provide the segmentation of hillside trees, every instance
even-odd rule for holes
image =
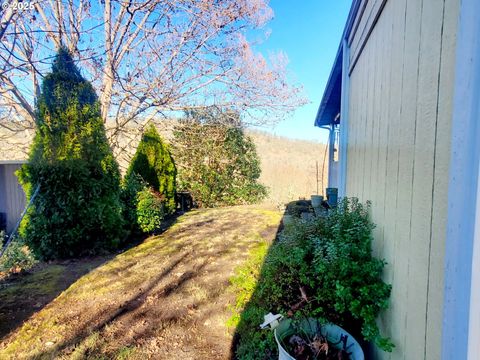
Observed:
[[[22,224],[21,234],[36,255],[42,259],[65,258],[94,253],[102,250],[115,248],[123,236],[120,197],[120,175],[118,167],[108,143],[100,111],[100,105],[92,85],[84,79],[67,49],[61,48],[54,60],[51,73],[45,76],[38,99],[36,113],[36,134],[30,151],[29,162],[23,166],[19,172],[19,178],[25,189],[27,196],[31,196],[37,186],[40,185],[40,191]]]
[[[185,117],[176,128],[174,132],[174,153],[178,169],[178,185],[180,189],[190,191],[198,206],[209,207],[253,203],[263,199],[266,195],[266,188],[258,182],[261,171],[258,156],[252,139],[245,135],[239,124],[241,123],[239,113],[213,108],[187,112]]]
[[[101,114],[116,156],[122,151],[124,141],[137,141],[137,135],[124,130],[139,129],[139,135],[144,124],[160,115],[171,116],[173,112],[199,108],[212,104],[235,109],[245,115],[249,122],[262,123],[273,120],[278,121],[305,101],[300,94],[300,87],[289,83],[287,76],[287,58],[282,52],[266,58],[254,50],[255,44],[247,38],[247,34],[258,41],[265,40],[267,31],[264,27],[274,15],[266,0],[233,0],[211,1],[170,0],[126,1],[52,0],[33,2],[34,10],[14,11],[10,7],[0,15],[0,92],[0,124],[5,130],[4,137],[9,138],[21,131],[32,131],[35,126],[34,100],[39,93],[41,79],[45,74],[56,49],[65,45],[85,70],[99,94]],[[140,123],[141,126],[128,127],[130,123]]]

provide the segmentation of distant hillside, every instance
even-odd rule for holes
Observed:
[[[325,188],[327,183],[327,171],[328,161],[325,162],[325,167],[323,171],[323,182],[321,181],[326,145],[319,143],[309,141],[297,140],[272,135],[267,133],[255,131],[248,131],[248,133],[253,139],[257,147],[257,151],[261,160],[262,174],[260,179],[262,183],[269,187],[269,197],[268,202],[275,204],[280,204],[303,197],[308,199],[311,195],[316,193],[316,163],[318,160],[319,174],[319,192],[322,193],[322,188]]]

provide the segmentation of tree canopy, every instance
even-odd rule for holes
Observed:
[[[0,38],[3,45],[0,49],[0,92],[0,123],[8,130],[5,137],[34,127],[34,100],[40,91],[39,82],[48,71],[48,65],[56,49],[64,45],[82,65],[100,96],[101,115],[106,125],[110,143],[115,151],[121,152],[120,138],[126,135],[128,124],[149,121],[157,116],[215,104],[222,107],[234,108],[248,117],[249,122],[259,123],[279,121],[305,102],[300,86],[289,81],[287,69],[288,60],[285,54],[280,52],[265,57],[255,47],[255,42],[267,39],[269,31],[264,27],[274,15],[266,0],[232,0],[212,1],[204,0],[100,1],[78,0],[73,1],[51,0],[30,3],[35,9],[26,11],[12,11],[11,5],[0,17]]]

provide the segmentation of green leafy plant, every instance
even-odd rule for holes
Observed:
[[[160,193],[164,199],[164,208],[165,212],[170,214],[174,212],[176,208],[175,194],[176,192],[176,167],[174,161],[167,144],[163,142],[158,132],[152,123],[144,133],[134,156],[126,173],[126,178],[131,178],[134,174],[138,175],[155,191]]]
[[[124,177],[121,184],[121,201],[123,205],[123,217],[126,229],[131,233],[135,233],[141,230],[138,225],[137,207],[138,205],[138,196],[140,192],[146,188],[148,188],[148,184],[144,181],[140,175],[134,173]]]
[[[210,207],[254,203],[263,199],[267,192],[265,187],[258,182],[261,172],[259,160],[253,141],[245,135],[241,127],[239,127],[240,119],[237,113],[229,111],[224,111],[214,108],[208,108],[203,110],[189,111],[186,116],[175,129],[174,134],[175,139],[173,148],[179,172],[178,177],[179,188],[190,192],[198,205],[202,207]]]
[[[100,105],[92,85],[84,79],[68,51],[62,47],[55,58],[51,71],[43,80],[42,91],[37,101],[36,118],[36,134],[30,151],[29,160],[18,172],[19,178],[29,199],[39,184],[40,190],[22,223],[20,233],[35,255],[42,259],[66,258],[95,253],[116,248],[124,234],[123,230],[122,207],[120,200],[120,173],[107,140],[100,112]]]
[[[22,238],[16,238],[10,244],[3,255],[0,259],[0,273],[17,272],[21,270],[26,270],[32,267],[36,262],[35,258],[28,247],[25,243]],[[0,230],[0,250],[4,247],[6,243],[6,236],[4,232]]]
[[[371,252],[372,232],[373,226],[368,216],[368,205],[363,205],[356,199],[343,199],[335,210],[330,211],[328,215],[306,222],[298,219],[284,229],[279,238],[270,248],[265,257],[255,289],[236,284],[237,299],[249,299],[242,312],[240,305],[235,308],[232,317],[237,319],[236,337],[237,341],[236,354],[239,359],[270,359],[276,346],[269,334],[258,329],[258,325],[263,321],[263,315],[269,312],[280,313],[295,318],[317,318],[324,322],[332,322],[342,327],[358,339],[375,342],[380,349],[392,352],[393,345],[388,338],[382,337],[375,320],[381,310],[387,307],[392,286],[381,281],[381,275],[385,262],[372,256]],[[257,261],[257,266],[261,267],[261,262]],[[256,347],[263,349],[257,352]]]
[[[149,188],[145,188],[137,193],[137,209],[136,213],[138,225],[141,231],[148,233],[159,229],[166,214],[165,205],[165,200],[162,195]]]
[[[386,351],[392,351],[393,345],[389,339],[381,336],[376,321],[379,312],[388,307],[388,300],[392,287],[382,281],[381,274],[385,264],[383,260],[375,258],[371,255],[372,231],[374,227],[368,216],[369,203],[365,206],[356,199],[343,199],[336,210],[326,217],[324,227],[330,231],[318,234],[313,239],[315,245],[313,265],[318,283],[323,285],[321,293],[316,290],[315,303],[319,308],[312,309],[314,314],[324,317],[331,321],[342,325],[354,327],[358,322],[363,338],[368,341],[373,341],[382,349]]]

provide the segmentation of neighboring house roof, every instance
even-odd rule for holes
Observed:
[[[13,163],[21,163],[26,161],[28,157],[28,149],[33,138],[34,134],[34,130],[25,130],[14,132],[8,130],[0,126],[0,162],[4,164],[8,162]]]
[[[319,127],[329,125],[335,123],[335,120],[340,112],[341,100],[342,78],[343,56],[343,40],[349,37],[355,22],[358,13],[362,11],[365,7],[366,1],[358,0],[353,0],[349,15],[344,30],[330,75],[316,116],[314,125]],[[360,5],[363,3],[362,8]]]
[[[0,126],[0,164],[8,164],[6,163],[17,164],[27,162],[29,149],[34,136],[34,130],[25,130],[13,132],[6,129]],[[142,128],[133,122],[124,128],[122,132],[117,136],[113,151],[122,172],[125,172],[136,150],[142,134]],[[171,142],[173,135],[173,129],[176,123],[173,119],[155,121],[156,128],[168,144]]]
[[[0,165],[8,165],[13,164],[13,165],[17,164],[21,164],[26,163],[26,160],[4,160],[0,159]]]

